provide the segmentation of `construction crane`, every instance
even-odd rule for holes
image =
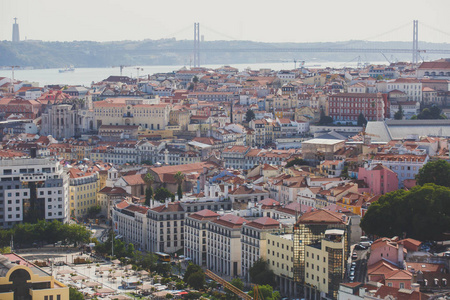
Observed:
[[[129,67],[133,67],[135,66],[127,65],[120,65],[118,66],[120,69],[120,76],[122,76],[123,70],[124,68]],[[113,66],[113,68],[116,68],[117,66]]]
[[[206,270],[205,273],[206,276],[219,283],[224,287],[232,292],[239,297],[244,300],[255,300],[253,299],[263,300],[263,298],[261,297],[256,296],[257,294],[255,293],[255,298],[253,298],[246,293],[236,287],[209,270]],[[259,289],[255,285],[254,292],[255,292],[255,288],[258,293],[259,293]]]

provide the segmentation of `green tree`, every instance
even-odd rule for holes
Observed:
[[[246,113],[246,122],[249,123],[250,121],[255,119],[256,117],[254,111],[250,109],[248,109]]]
[[[199,298],[203,295],[199,292],[189,292],[188,294],[184,296],[184,299],[189,300],[201,299]]]
[[[97,204],[97,205],[90,207],[87,212],[89,218],[94,218],[101,212],[101,208],[100,205]]]
[[[182,188],[182,184],[185,179],[185,174],[179,171],[175,173],[174,178],[176,181],[178,186],[177,191],[178,200],[182,200],[181,199],[183,195]]]
[[[307,162],[306,161],[302,159],[297,157],[297,158],[294,159],[287,162],[285,166],[285,168],[289,168],[295,165],[299,166],[303,165],[307,165]]]
[[[167,293],[165,297],[167,299],[173,299],[174,298],[173,294],[169,293]]]
[[[203,288],[205,284],[205,275],[203,271],[201,270],[190,275],[187,279],[186,283],[193,288],[197,290],[203,289]]]
[[[277,300],[281,298],[281,296],[279,292],[277,291],[273,292],[273,287],[269,285],[259,285],[258,288],[260,297],[259,298],[266,300]],[[254,297],[254,290],[250,290],[248,294],[252,297]]]
[[[244,285],[241,279],[239,278],[233,278],[230,283],[232,285],[241,290],[243,290],[244,286]],[[236,295],[231,291],[225,288],[226,295],[227,295],[226,299],[230,299],[237,300],[239,299],[237,295]]]
[[[261,258],[254,262],[254,264],[249,268],[250,279],[252,283],[260,285],[264,285],[269,284],[267,285],[275,286],[276,284],[275,280],[275,276],[272,270],[270,270],[267,261],[266,261]]]
[[[192,80],[193,83],[196,84],[199,82],[199,78],[196,76],[194,76]]]
[[[433,105],[433,106],[425,108],[417,115],[417,119],[446,119],[445,115],[442,114],[442,110],[438,107],[435,105]]]
[[[71,287],[69,287],[69,300],[84,300],[84,295],[75,288]]]
[[[367,124],[367,120],[364,116],[362,112],[361,112],[358,117],[357,124],[359,126],[365,126]]]
[[[419,171],[419,172],[416,176],[417,183],[420,185],[423,185],[427,183],[432,183],[443,186],[450,187],[450,163],[444,160],[437,160],[435,161],[430,161],[423,166]]]
[[[190,263],[187,268],[183,278],[184,283],[185,282],[187,282],[187,279],[194,273],[199,272],[197,271],[202,271],[202,268],[198,265],[191,263]]]
[[[385,194],[376,202],[372,203],[361,221],[361,228],[367,233],[383,237],[404,236],[420,240],[443,240],[445,231],[446,233],[450,227],[450,188],[444,186],[440,186],[430,183],[417,186],[408,191],[400,190]]]
[[[132,258],[134,257],[135,253],[135,248],[133,243],[129,243],[127,246],[127,257]]]
[[[153,190],[151,186],[150,186],[146,188],[145,193],[145,205],[150,206],[150,203],[153,196]]]
[[[325,115],[325,112],[323,108],[322,107],[320,114],[319,125],[325,125],[333,123],[333,119],[330,117]]]
[[[147,187],[151,187],[154,181],[154,177],[151,173],[147,173],[144,177],[143,179],[147,186]]]
[[[398,110],[394,115],[394,119],[397,120],[402,120],[404,116],[404,112],[402,107],[403,106],[399,105],[399,109]]]
[[[168,190],[165,188],[161,187],[157,189],[154,196],[154,199],[159,201],[163,201],[168,198],[169,198],[173,199],[174,195],[173,193],[172,193]]]

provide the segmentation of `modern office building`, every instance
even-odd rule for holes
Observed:
[[[336,299],[340,284],[343,278],[345,269],[346,251],[345,230],[339,229],[327,229],[324,238],[315,243],[305,247],[306,254],[305,261],[305,295],[310,299]]]

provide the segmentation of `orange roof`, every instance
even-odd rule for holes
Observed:
[[[248,222],[247,220],[241,217],[230,214],[226,214],[218,219],[211,222],[227,227],[232,228],[240,228],[243,224],[244,222]]]
[[[145,182],[143,178],[142,174],[134,174],[136,175],[131,175],[123,176],[122,178],[130,185],[134,185],[145,184]]]
[[[297,223],[298,224],[315,224],[313,223],[322,224],[345,224],[343,220],[343,214],[330,211],[322,209],[318,209],[304,214],[300,217]]]

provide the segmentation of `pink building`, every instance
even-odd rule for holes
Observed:
[[[389,192],[394,191],[398,189],[398,178],[397,174],[393,171],[386,167],[381,164],[379,164],[371,169],[359,168],[358,175],[358,180],[363,180],[368,186],[368,188],[362,188],[358,189],[358,192],[363,193],[365,192],[377,195],[385,194]]]
[[[397,265],[401,267],[403,266],[404,257],[406,252],[402,244],[398,244],[398,243],[387,238],[380,238],[373,243],[370,248],[370,256],[367,265],[370,266],[384,259],[393,264]]]

